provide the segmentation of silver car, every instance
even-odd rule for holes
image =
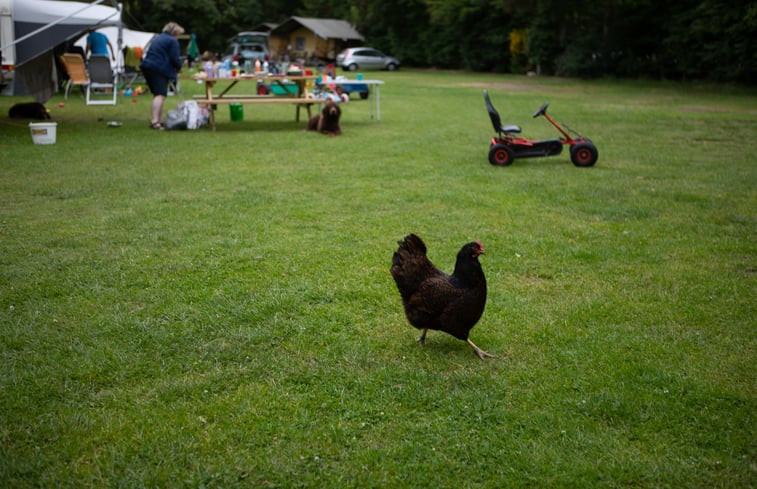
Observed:
[[[221,61],[238,61],[241,67],[247,61],[253,63],[257,60],[261,60],[269,59],[268,38],[268,34],[261,32],[240,32],[231,39],[229,46],[223,56]]]
[[[385,69],[391,71],[395,70],[399,67],[400,63],[397,59],[386,55],[376,49],[368,47],[360,47],[358,48],[349,48],[341,52],[337,57],[337,64],[346,70],[351,71],[373,69]]]

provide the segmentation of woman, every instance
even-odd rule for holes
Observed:
[[[169,83],[177,78],[177,74],[182,66],[179,43],[177,39],[185,30],[179,25],[173,22],[169,22],[163,28],[161,33],[154,38],[142,60],[140,68],[153,96],[151,107],[151,121],[150,128],[155,129],[164,129],[161,123],[163,107],[167,94]]]

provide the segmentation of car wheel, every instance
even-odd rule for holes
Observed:
[[[390,71],[394,71],[397,69],[397,65],[393,63],[391,63],[386,66],[386,70]]]
[[[347,66],[348,71],[355,72],[358,68],[357,64],[353,63],[352,63]]]
[[[507,166],[511,164],[515,157],[513,150],[509,146],[502,144],[495,144],[490,146],[488,157],[490,164],[498,166]]]
[[[592,143],[586,142],[582,142],[571,147],[571,160],[575,166],[582,167],[586,167],[593,166],[596,162],[598,158],[598,150]]]

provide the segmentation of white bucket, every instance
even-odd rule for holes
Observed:
[[[29,126],[34,144],[55,144],[56,140],[56,135],[57,123],[53,122],[49,122],[47,123],[29,123]]]

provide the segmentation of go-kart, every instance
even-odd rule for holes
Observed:
[[[488,155],[489,161],[492,165],[507,166],[511,164],[515,158],[539,157],[552,156],[560,154],[564,145],[569,145],[571,160],[575,166],[584,167],[594,166],[598,158],[598,150],[591,140],[577,133],[564,124],[558,124],[547,114],[548,102],[543,104],[533,115],[533,117],[543,116],[562,134],[562,138],[533,141],[527,138],[512,136],[521,132],[521,128],[516,125],[502,125],[500,117],[490,100],[487,90],[484,90],[484,97],[488,113],[497,136],[492,138]],[[571,132],[576,136],[572,138],[567,132]]]

